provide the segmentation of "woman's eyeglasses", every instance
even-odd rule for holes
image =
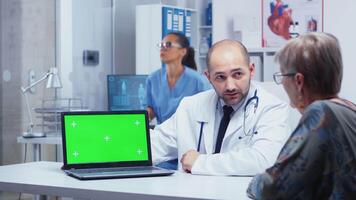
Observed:
[[[286,77],[290,77],[293,76],[297,74],[296,72],[283,74],[280,72],[276,72],[278,73],[274,73],[273,76],[274,82],[277,84],[281,84],[283,80],[283,77],[288,76]]]
[[[169,49],[173,47],[182,48],[181,45],[180,45],[177,43],[168,41],[166,42],[161,42],[157,44],[157,47],[160,49]]]

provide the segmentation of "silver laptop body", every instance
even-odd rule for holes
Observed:
[[[173,174],[175,171],[158,168],[152,165],[152,160],[150,144],[150,138],[147,113],[144,109],[134,111],[101,111],[79,112],[65,112],[61,113],[63,149],[63,164],[62,169],[70,176],[83,180],[114,178],[160,176]]]

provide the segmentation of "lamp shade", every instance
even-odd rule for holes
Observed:
[[[58,73],[58,69],[56,68],[50,68],[50,69],[47,81],[46,88],[62,88],[62,86]]]

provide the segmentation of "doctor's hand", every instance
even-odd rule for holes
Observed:
[[[184,154],[183,155],[180,161],[182,165],[183,170],[186,172],[191,173],[191,168],[192,170],[193,165],[200,154],[195,150],[190,150]]]

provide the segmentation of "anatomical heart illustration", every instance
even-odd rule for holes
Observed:
[[[292,21],[291,15],[292,13],[292,9],[290,8],[280,0],[276,0],[275,2],[271,2],[270,4],[271,14],[268,18],[268,26],[272,32],[279,36],[280,36],[287,40],[291,38],[289,30],[290,25]]]
[[[302,34],[309,32],[316,31],[322,31],[323,29],[322,25],[323,15],[323,0],[263,0],[263,6],[262,10],[263,16],[263,23],[262,27],[263,35],[263,47],[278,47],[284,44],[289,39],[297,37]]]

